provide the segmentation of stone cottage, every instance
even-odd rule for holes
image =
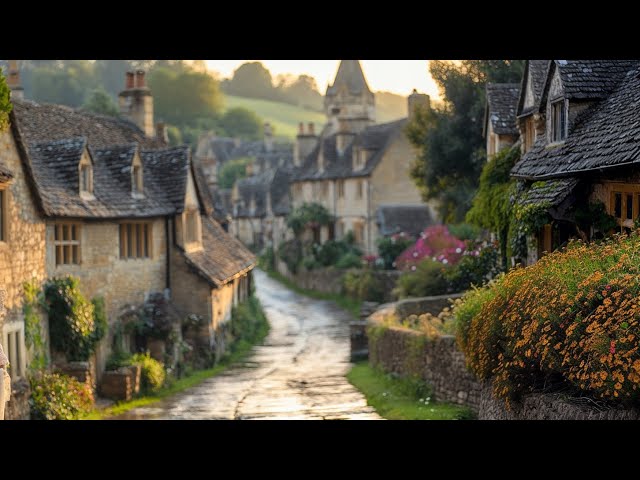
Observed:
[[[255,262],[254,256],[239,242],[225,232],[215,217],[212,199],[202,172],[192,161],[188,146],[168,148],[160,128],[156,133],[153,123],[153,100],[142,71],[127,73],[125,90],[120,94],[121,117],[117,118],[83,112],[59,105],[41,104],[14,97],[11,118],[11,135],[5,140],[2,160],[15,177],[8,205],[16,205],[31,231],[14,237],[16,242],[29,235],[28,243],[24,241],[12,251],[10,264],[14,267],[16,258],[33,264],[20,276],[38,278],[72,275],[80,279],[82,293],[88,298],[104,297],[109,321],[113,325],[131,306],[140,305],[153,294],[162,293],[182,315],[197,314],[205,318],[205,333],[213,346],[223,324],[229,320],[232,306],[247,297],[250,287],[250,274]],[[105,339],[97,354],[97,373],[102,371],[110,351],[109,339]]]
[[[312,128],[305,131],[301,124],[294,152],[294,170],[291,182],[291,207],[295,208],[306,202],[321,203],[335,219],[334,223],[315,232],[316,242],[332,238],[340,239],[352,230],[356,243],[367,253],[376,253],[376,240],[389,232],[397,231],[404,222],[400,218],[413,217],[415,230],[420,231],[435,221],[434,205],[425,205],[409,173],[416,153],[403,131],[409,118],[383,124],[375,124],[375,100],[357,60],[343,60],[340,64],[334,83],[328,87],[325,99],[325,112],[328,122],[318,136]],[[429,97],[415,91],[408,97],[408,111],[411,116],[417,107],[429,108]]]
[[[521,197],[520,203],[535,206],[547,212],[551,221],[541,229],[529,248],[528,262],[532,263],[544,252],[558,248],[573,236],[588,238],[598,235],[598,219],[594,213],[599,206],[616,220],[622,230],[632,228],[640,213],[640,188],[638,184],[638,158],[637,104],[640,99],[640,62],[628,60],[554,60],[548,62],[542,87],[536,97],[532,61],[528,66],[529,74],[523,81],[519,110],[524,118],[527,111],[535,120],[535,141],[512,170],[512,176],[520,181],[524,193]],[[527,119],[519,123],[524,135],[527,131]]]
[[[512,83],[498,84],[500,83],[488,83],[486,86],[486,102],[485,115],[483,127],[483,136],[486,140],[486,145],[487,159],[501,150],[514,144],[519,135],[516,123],[516,112],[520,88],[518,84]]]

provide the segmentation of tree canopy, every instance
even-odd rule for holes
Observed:
[[[119,113],[118,107],[112,97],[102,88],[98,88],[93,90],[85,102],[82,106],[82,109],[90,112],[113,116],[117,116]]]
[[[227,135],[233,137],[240,137],[248,139],[257,139],[261,137],[262,133],[262,119],[254,112],[245,108],[237,107],[226,111],[220,120],[219,124]]]
[[[420,150],[411,173],[425,200],[438,199],[440,206],[439,214],[444,221],[457,223],[463,219],[466,212],[470,207],[486,157],[482,135],[482,126],[485,103],[485,83],[490,82],[516,82],[520,80],[523,68],[523,60],[466,60],[458,62],[446,61],[430,61],[429,69],[432,77],[439,87],[444,101],[443,107],[421,110],[407,127],[407,134],[411,142]]]
[[[249,158],[244,157],[230,160],[225,163],[220,170],[218,178],[218,187],[225,189],[232,188],[236,181],[246,176],[246,167],[253,161]]]
[[[0,131],[5,129],[7,127],[9,120],[9,114],[12,109],[12,105],[10,101],[10,90],[7,85],[5,78],[0,70]]]

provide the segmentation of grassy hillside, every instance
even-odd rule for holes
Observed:
[[[284,103],[229,95],[225,95],[225,108],[241,107],[252,110],[266,122],[270,122],[276,136],[294,139],[298,129],[299,121],[305,122],[305,129],[308,122],[314,122],[318,134],[327,120],[324,113],[309,110],[299,107]],[[405,117],[407,113],[406,98],[387,92],[376,92],[376,118],[378,123],[383,123]]]
[[[305,129],[308,122],[315,122],[316,133],[320,131],[325,123],[327,117],[322,113],[308,110],[295,106],[283,103],[265,100],[225,95],[225,108],[241,107],[252,110],[266,122],[270,122],[276,136],[294,139],[298,130],[298,125],[301,121],[305,123]]]

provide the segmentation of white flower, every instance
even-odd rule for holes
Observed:
[[[417,252],[413,252],[413,256],[415,259],[418,255],[418,253]]]
[[[442,262],[443,264],[447,264],[448,262],[448,260],[447,259],[443,259]]]
[[[411,271],[415,271],[416,270],[416,266],[415,265],[411,267]]]
[[[456,248],[456,253],[461,253],[462,249],[461,251],[461,248],[457,247],[459,248]]]

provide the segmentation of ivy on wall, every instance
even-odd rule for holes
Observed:
[[[9,120],[9,114],[12,109],[12,105],[10,101],[10,90],[6,83],[5,77],[0,70],[0,131],[4,130],[8,126]]]
[[[41,321],[40,314],[43,305],[43,293],[35,281],[23,283],[24,297],[23,310],[25,325],[25,343],[27,347],[32,350],[33,357],[29,365],[31,371],[41,370],[47,367],[49,363]]]

